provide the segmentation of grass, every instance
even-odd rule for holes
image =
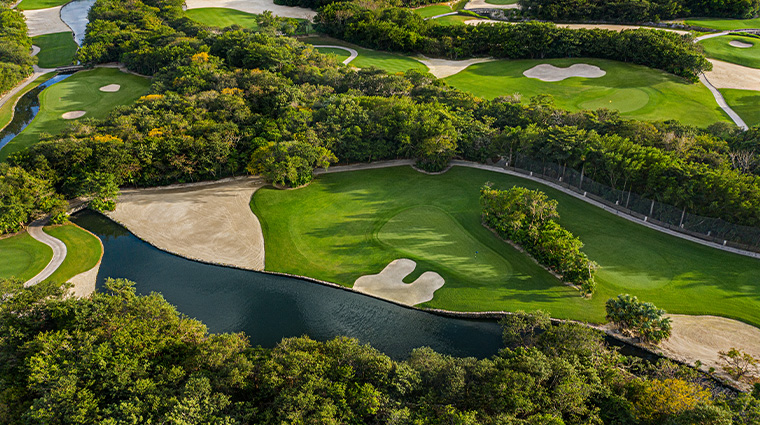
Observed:
[[[99,239],[92,234],[73,224],[69,224],[58,226],[48,226],[43,229],[46,233],[64,242],[67,248],[67,256],[61,265],[47,280],[49,281],[64,282],[81,273],[89,270],[96,266],[100,260],[102,252],[102,247]]]
[[[752,37],[733,35],[727,35],[725,36],[717,37],[703,40],[699,43],[704,47],[707,57],[754,68],[760,68],[760,37]],[[737,41],[745,43],[753,44],[753,46],[748,48],[740,48],[729,45],[730,41]]]
[[[391,73],[404,72],[411,69],[419,69],[427,72],[428,68],[425,65],[414,59],[406,56],[363,48],[351,44],[343,41],[327,37],[307,37],[299,39],[307,44],[326,45],[336,45],[350,47],[356,50],[360,55],[349,64],[360,68],[376,67]],[[348,52],[342,51],[342,53],[330,51],[326,51],[320,48],[320,52],[335,53],[340,57]]]
[[[13,117],[15,105],[18,99],[28,92],[32,90],[51,78],[55,75],[54,71],[43,75],[38,78],[16,94],[0,107],[0,131],[11,122]]]
[[[49,262],[52,258],[53,252],[51,248],[44,244],[35,240],[28,233],[24,232],[14,236],[0,239],[0,279],[5,279],[14,277],[24,281],[29,280],[42,270]]]
[[[727,103],[745,122],[749,127],[760,125],[760,91],[733,89],[719,89]]]
[[[525,101],[538,94],[549,94],[553,96],[558,107],[572,111],[587,109],[607,108],[619,110],[624,117],[645,120],[660,120],[675,119],[685,123],[704,127],[718,121],[728,121],[728,117],[720,109],[708,89],[701,84],[691,84],[682,79],[667,73],[642,66],[601,59],[550,59],[546,60],[502,60],[474,65],[457,74],[445,79],[451,85],[462,90],[490,99],[500,96],[519,93]],[[544,62],[563,68],[579,62],[595,65],[606,71],[606,75],[600,78],[571,78],[558,82],[546,82],[525,77],[522,72]]]
[[[224,28],[233,25],[238,25],[244,28],[258,30],[257,15],[244,12],[232,9],[222,8],[199,8],[197,9],[191,9],[186,11],[187,16],[191,19],[205,25],[210,26]]]
[[[4,160],[10,154],[24,149],[38,142],[42,134],[49,134],[56,135],[63,131],[73,120],[65,120],[60,116],[65,112],[81,110],[87,111],[83,118],[103,119],[116,106],[129,104],[148,92],[151,83],[148,79],[109,68],[97,68],[93,70],[79,72],[64,80],[45,89],[40,95],[40,110],[38,114],[28,127],[6,145],[0,152],[0,161]],[[101,92],[99,88],[109,84],[120,84],[121,88],[118,92],[112,93]]]
[[[23,0],[15,9],[22,10],[32,10],[49,8],[64,5],[70,2],[72,0]]]
[[[393,168],[321,175],[309,187],[288,191],[265,188],[258,190],[251,201],[252,208],[261,221],[266,243],[266,269],[308,276],[350,286],[361,275],[377,273],[392,260],[405,257],[417,261],[418,266],[408,282],[428,270],[440,273],[447,282],[431,301],[421,306],[463,311],[514,310],[547,310],[555,317],[597,322],[604,322],[604,304],[607,299],[622,293],[634,294],[672,313],[721,315],[760,326],[760,261],[717,250],[667,235],[631,222],[540,184],[516,177],[469,168],[455,167],[443,175],[431,176],[419,173],[408,167]],[[501,190],[516,185],[540,189],[559,202],[560,223],[585,241],[584,251],[602,266],[597,275],[598,290],[591,300],[581,298],[577,291],[561,283],[526,256],[499,239],[481,225],[478,200],[480,187],[488,180]]]
[[[37,36],[32,38],[33,44],[37,46],[42,50],[37,54],[38,60],[38,66],[42,68],[55,68],[72,64],[78,47],[71,32],[56,33]]]
[[[743,29],[760,28],[760,18],[750,19],[692,19],[686,20],[686,24],[695,26],[720,30],[732,30]]]
[[[342,62],[344,60],[351,56],[350,55],[348,51],[342,49],[336,48],[319,48],[317,49],[320,53],[327,54],[331,54],[336,56],[338,60]]]
[[[428,18],[439,15],[453,12],[452,8],[447,5],[443,4],[437,5],[432,5],[415,9],[412,11],[424,18]]]
[[[500,5],[516,4],[520,0],[485,0],[485,2],[489,4]]]
[[[440,25],[463,25],[465,21],[478,20],[478,18],[473,16],[463,15],[449,15],[451,16],[446,16],[439,18],[438,17],[432,21]]]

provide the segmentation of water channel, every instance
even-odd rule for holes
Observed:
[[[61,8],[60,15],[63,22],[71,28],[74,34],[74,39],[77,44],[81,46],[85,37],[86,27],[89,21],[88,18],[88,13],[90,9],[94,4],[96,0],[73,0]]]

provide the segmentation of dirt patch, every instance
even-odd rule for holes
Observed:
[[[397,259],[388,264],[379,274],[363,276],[357,279],[353,286],[354,290],[407,305],[414,305],[432,300],[435,291],[443,286],[446,281],[437,273],[429,271],[424,273],[411,284],[404,283],[403,279],[414,271],[417,263],[408,259]]]
[[[493,61],[495,59],[489,58],[478,58],[463,60],[457,60],[435,59],[423,56],[416,59],[428,67],[430,73],[439,78],[444,78],[458,73],[470,66],[474,64]]]
[[[117,92],[121,89],[119,84],[111,84],[98,88],[102,92]]]
[[[760,329],[738,321],[721,317],[708,316],[671,315],[673,329],[671,337],[658,345],[667,356],[692,364],[699,360],[707,368],[713,367],[720,372],[722,364],[718,356],[718,351],[727,351],[734,348],[747,352],[756,358],[760,358]]]
[[[219,8],[228,8],[254,14],[260,14],[266,11],[271,11],[275,16],[306,19],[310,20],[317,15],[315,11],[305,8],[276,5],[272,0],[186,0],[187,9],[208,8],[214,7]]]
[[[72,30],[60,19],[60,11],[62,6],[52,7],[52,8],[33,10],[26,10],[22,12],[26,18],[28,29],[28,36],[33,37],[40,35],[50,34],[64,32],[69,32]]]
[[[606,72],[597,66],[585,64],[574,64],[566,68],[562,68],[549,64],[539,64],[523,72],[523,75],[529,78],[538,79],[545,82],[555,82],[564,80],[572,77],[595,78],[599,78],[607,74]]]
[[[265,184],[263,180],[251,177],[224,180],[217,182],[123,191],[117,204],[116,210],[107,215],[120,223],[140,238],[163,250],[192,259],[253,270],[262,270],[264,266],[264,240],[259,221],[250,209],[249,202],[254,192]]]
[[[80,111],[72,111],[61,114],[61,118],[68,120],[80,118],[86,114],[86,111]]]
[[[753,43],[748,43],[736,40],[729,41],[729,45],[734,47],[741,48],[749,48],[753,47]]]
[[[704,73],[711,84],[717,88],[752,90],[760,90],[760,69],[751,68],[716,60],[709,59],[713,66],[713,70]]]

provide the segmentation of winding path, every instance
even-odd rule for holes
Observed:
[[[313,45],[314,48],[330,48],[344,50],[349,52],[350,56],[342,62],[342,63],[347,65],[357,57],[358,57],[358,53],[355,49],[343,46],[335,45]]]
[[[53,257],[43,270],[23,285],[26,287],[33,286],[43,281],[51,276],[61,265],[65,259],[67,254],[67,249],[65,244],[60,240],[49,235],[42,230],[46,219],[40,219],[35,221],[29,226],[28,231],[29,235],[36,240],[52,248],[53,252]]]

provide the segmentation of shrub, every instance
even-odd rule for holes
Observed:
[[[671,320],[663,316],[667,313],[663,310],[657,308],[651,303],[639,301],[635,296],[624,294],[617,297],[609,299],[606,304],[607,319],[614,323],[624,334],[636,337],[646,343],[657,343],[669,337],[671,332]]]

